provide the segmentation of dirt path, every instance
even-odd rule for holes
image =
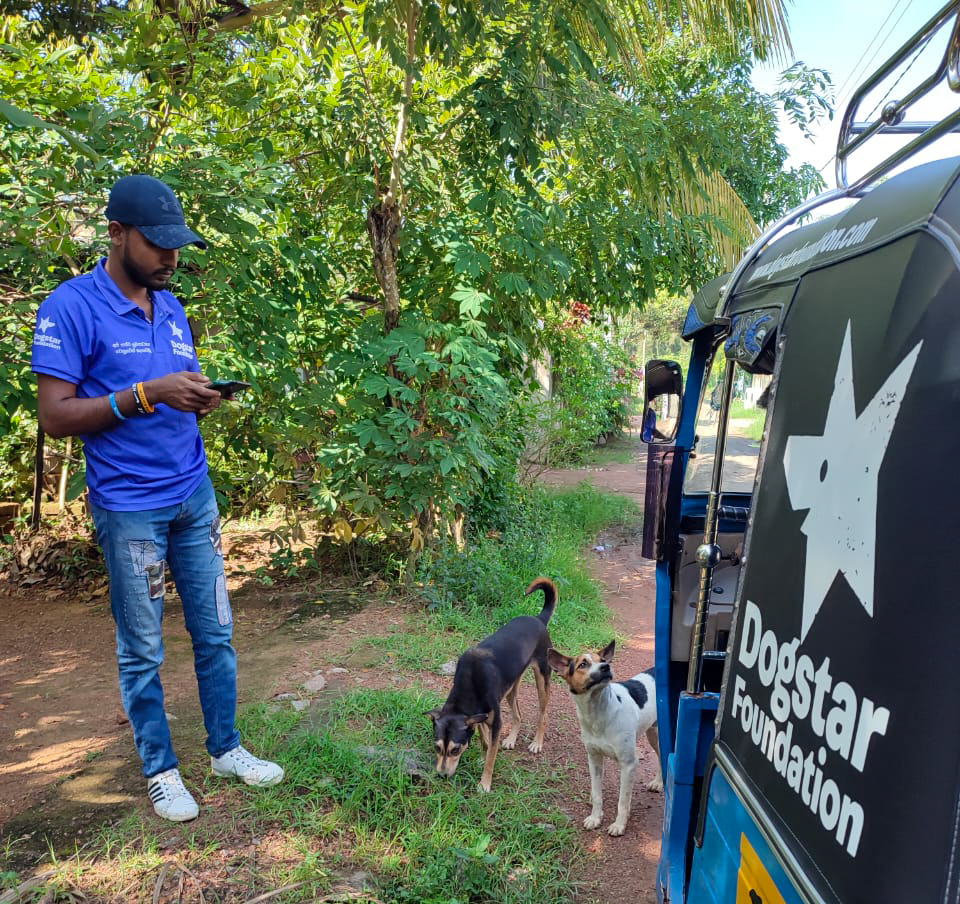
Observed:
[[[660,852],[663,812],[663,794],[646,791],[643,785],[654,776],[658,766],[651,750],[642,737],[638,744],[639,768],[626,835],[612,839],[603,831],[592,832],[581,829],[590,857],[590,895],[599,904],[620,904],[624,901],[655,904],[656,870]],[[612,611],[616,630],[627,642],[618,646],[613,663],[616,678],[627,678],[654,665],[654,563],[640,556],[640,522],[634,528],[611,530],[599,536],[591,553],[591,572],[605,589],[604,602]],[[634,460],[626,464],[610,464],[599,468],[545,472],[541,479],[547,484],[572,486],[586,480],[597,487],[630,496],[641,506],[643,502],[645,449],[633,433],[623,443],[634,451]],[[573,778],[577,806],[574,811],[578,827],[589,810],[589,779],[585,751],[580,743],[573,704],[568,695],[554,689],[554,706],[572,721],[571,729],[564,728],[561,745],[577,765]],[[616,766],[609,762],[604,773],[604,825],[608,824],[616,805],[619,777]]]
[[[116,684],[113,626],[106,597],[6,588],[0,583],[0,849],[12,850],[21,866],[41,860],[48,851],[47,838],[57,847],[81,843],[104,823],[147,806],[129,727],[123,716]],[[301,686],[319,670],[331,685],[407,686],[411,676],[358,657],[345,663],[346,668],[330,673],[331,658],[343,656],[343,636],[383,634],[406,616],[401,606],[379,597],[362,609],[333,605],[337,590],[323,582],[324,616],[316,617],[317,587],[267,590],[247,577],[262,543],[256,535],[230,533],[226,541],[240,665],[240,704],[269,699],[278,694],[305,695]],[[653,903],[662,816],[662,795],[643,789],[657,766],[644,740],[639,744],[640,768],[626,835],[616,839],[580,828],[590,868],[579,900],[586,904]],[[614,664],[617,677],[629,677],[653,664],[653,569],[639,554],[639,523],[633,528],[610,531],[598,538],[589,554],[594,575],[601,582],[619,634],[627,640],[618,649]],[[176,747],[185,771],[204,769],[203,734],[190,648],[178,602],[174,597],[166,611],[164,684]],[[554,682],[545,757],[571,777],[565,808],[578,828],[589,807],[589,777],[573,705],[559,680]],[[632,463],[547,473],[541,479],[552,485],[574,485],[586,479],[598,486],[643,500],[642,445],[632,435],[623,442],[638,456]],[[618,772],[610,765],[605,772],[605,826],[612,818],[617,792]],[[535,712],[535,692],[531,682],[520,690],[524,712]],[[416,679],[443,692],[450,680],[425,672]],[[521,744],[514,755],[533,758]]]
[[[138,808],[147,810],[143,779],[117,686],[114,627],[106,594],[13,589],[0,583],[0,851],[12,844],[13,858],[21,867],[47,854],[49,838],[55,849],[84,839],[102,826]],[[330,663],[332,651],[342,653],[344,635],[385,633],[406,616],[403,608],[387,603],[371,590],[359,612],[357,603],[338,604],[339,590],[324,580],[322,590],[308,584],[273,591],[256,584],[248,575],[251,566],[263,561],[264,538],[233,533],[223,539],[230,566],[228,578],[235,623],[234,642],[239,658],[239,702],[241,706],[283,694],[308,697],[301,685]],[[168,590],[164,619],[165,660],[161,673],[175,748],[184,770],[205,768],[204,732],[193,670],[192,651],[178,598]],[[371,662],[348,662],[348,668],[330,677],[328,685],[377,683]],[[322,611],[315,605],[320,592],[325,597]]]

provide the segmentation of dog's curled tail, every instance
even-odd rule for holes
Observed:
[[[525,591],[526,595],[529,595],[537,590],[542,590],[544,594],[545,600],[544,607],[536,617],[546,625],[548,623],[555,609],[558,593],[556,586],[553,581],[545,577],[539,577],[532,582]]]

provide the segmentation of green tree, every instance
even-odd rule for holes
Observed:
[[[90,267],[102,247],[105,190],[121,172],[148,171],[168,180],[182,197],[188,218],[213,240],[215,253],[186,252],[176,288],[198,326],[202,363],[210,375],[245,377],[255,384],[255,394],[203,424],[218,482],[240,502],[312,500],[324,528],[344,540],[374,529],[402,538],[414,553],[442,522],[461,520],[486,477],[516,458],[519,442],[502,442],[525,365],[544,341],[540,323],[579,298],[600,311],[642,305],[662,287],[683,287],[718,269],[731,247],[749,237],[749,206],[732,191],[740,146],[728,134],[753,124],[702,98],[723,93],[716,75],[785,43],[780,4],[731,0],[719,13],[716,4],[638,5],[512,2],[460,3],[371,2],[362,6],[268,3],[247,7],[169,1],[97,7],[89,32],[79,36],[54,18],[54,5],[31,6],[31,18],[4,19],[0,86],[0,193],[3,368],[0,372],[3,417],[33,408],[33,387],[26,363],[35,305],[59,280]],[[673,64],[690,68],[688,96],[672,94]],[[705,63],[688,49],[707,42],[713,50]],[[757,165],[779,167],[775,147]]]

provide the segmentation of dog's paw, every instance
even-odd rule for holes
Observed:
[[[647,783],[645,785],[646,790],[653,792],[663,792],[663,783],[662,779],[659,775]]]
[[[492,788],[492,781],[487,781],[481,780],[478,785],[478,790],[484,793],[489,793]]]
[[[543,750],[543,745],[542,741],[538,742],[536,739],[529,744],[528,748],[529,752],[534,753],[539,753]]]
[[[517,738],[516,735],[511,735],[501,740],[500,746],[504,749],[511,750],[515,748]]]
[[[597,829],[600,825],[602,821],[602,814],[595,816],[591,814],[583,820],[583,824],[584,828],[591,830]]]
[[[622,836],[625,832],[626,825],[618,822],[613,822],[608,828],[608,835],[615,837]]]

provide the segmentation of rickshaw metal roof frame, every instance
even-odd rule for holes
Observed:
[[[855,92],[846,108],[837,144],[837,188],[822,193],[794,208],[765,231],[750,247],[738,263],[724,289],[717,311],[720,316],[727,316],[729,300],[736,294],[741,279],[760,254],[779,233],[816,209],[834,201],[862,196],[870,186],[896,166],[944,135],[960,129],[960,107],[937,122],[902,122],[903,111],[937,85],[946,82],[952,92],[960,93],[960,0],[952,0],[906,42]],[[952,18],[956,20],[943,58],[934,73],[901,101],[888,103],[878,121],[868,124],[854,122],[854,118],[865,95]],[[915,133],[918,137],[896,151],[852,184],[847,183],[846,158],[878,133]]]
[[[935,87],[945,81],[952,92],[960,92],[960,20],[958,4],[952,1],[940,10],[857,89],[849,101],[841,124],[836,153],[836,181],[838,186],[847,186],[847,158],[875,134],[914,134],[918,136],[915,140],[901,147],[858,181],[862,184],[870,184],[894,166],[910,157],[917,150],[947,133],[960,130],[960,109],[938,121],[903,121],[907,110],[918,100],[924,97]],[[956,18],[951,36],[940,63],[935,71],[904,97],[884,105],[878,118],[869,123],[854,120],[865,97],[895,71],[915,49],[919,53],[925,43],[952,18]]]

